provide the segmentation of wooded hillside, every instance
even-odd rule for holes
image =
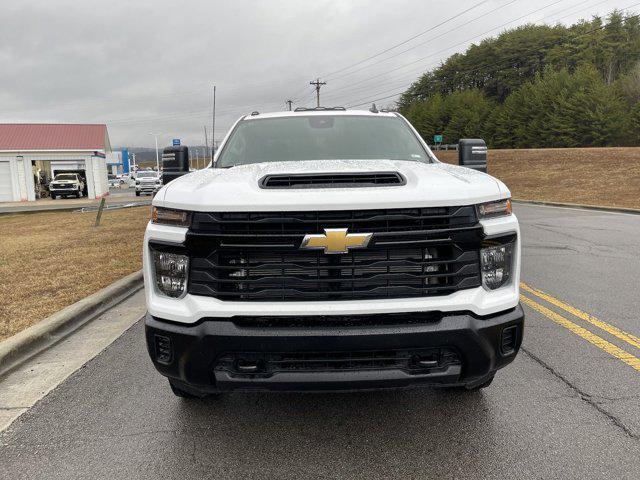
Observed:
[[[454,143],[462,137],[484,137],[491,147],[510,148],[615,146],[640,145],[640,15],[627,16],[615,11],[607,19],[595,18],[569,26],[527,25],[511,30],[472,46],[464,53],[451,56],[438,68],[422,75],[400,98],[400,109],[417,128],[428,142],[435,134],[444,134],[444,143]]]

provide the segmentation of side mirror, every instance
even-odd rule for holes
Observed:
[[[459,165],[486,173],[487,171],[487,149],[485,141],[481,139],[460,139],[458,145]]]
[[[174,146],[165,148],[162,155],[162,178],[163,184],[167,184],[174,179],[185,174],[189,173],[189,156],[188,147],[184,146]]]

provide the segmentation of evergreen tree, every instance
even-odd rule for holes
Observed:
[[[463,54],[452,55],[439,67],[421,76],[402,96],[398,103],[401,111],[414,123],[424,138],[430,141],[434,134],[444,134],[446,143],[456,142],[461,137],[484,136],[492,147],[504,148],[601,146],[618,144],[640,145],[640,19],[614,11],[605,22],[598,17],[569,26],[524,25],[472,46]]]

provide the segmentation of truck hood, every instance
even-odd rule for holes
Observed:
[[[425,164],[417,161],[377,160],[335,160],[259,163],[226,168],[200,170],[178,178],[162,188],[153,200],[153,206],[199,211],[264,211],[337,210],[469,205],[510,197],[509,191],[503,183],[486,174],[462,167],[441,163]],[[406,184],[397,186],[288,189],[264,189],[259,186],[260,179],[269,174],[355,173],[356,172],[399,172],[406,178]]]

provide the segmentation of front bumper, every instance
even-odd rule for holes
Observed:
[[[147,192],[156,192],[163,186],[161,185],[156,185],[154,184],[150,185],[135,185],[136,191]]]
[[[74,194],[78,193],[78,187],[70,187],[66,188],[56,187],[51,188],[51,186],[49,189],[50,193],[61,194]]]
[[[411,322],[383,322],[380,315],[361,315],[353,324],[341,325],[341,316],[326,316],[327,325],[295,325],[295,317],[288,317],[291,321],[279,327],[277,318],[268,325],[252,322],[252,317],[204,319],[193,325],[182,325],[147,315],[145,324],[148,351],[157,370],[184,388],[199,393],[240,390],[307,391],[400,388],[419,386],[467,385],[472,386],[481,383],[514,359],[521,345],[524,319],[522,307],[518,305],[513,309],[486,317],[479,317],[468,312],[426,313],[410,313]]]

